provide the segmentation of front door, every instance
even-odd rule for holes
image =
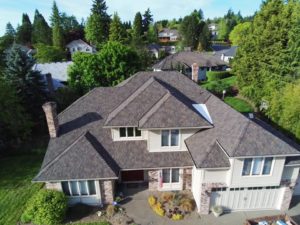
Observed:
[[[140,182],[144,181],[144,171],[142,170],[132,170],[130,171],[123,171],[121,172],[121,176],[122,182]]]

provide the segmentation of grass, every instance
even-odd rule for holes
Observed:
[[[225,100],[225,104],[226,103],[232,107],[236,110],[242,113],[246,113],[253,112],[253,109],[251,105],[244,100],[240,99],[236,97],[225,97],[224,102]]]
[[[235,86],[237,78],[236,76],[230,76],[232,77],[225,78],[221,80],[224,85],[227,86],[231,86],[229,87]],[[202,83],[200,86],[204,88],[209,90],[213,89],[214,85],[218,82],[216,81],[209,81]]]
[[[40,167],[42,160],[42,155],[28,155],[26,156],[18,156],[5,158],[0,160],[0,224],[11,225],[17,224],[22,213],[25,205],[29,198],[43,186],[40,184],[35,184],[31,183],[32,178],[36,175]]]

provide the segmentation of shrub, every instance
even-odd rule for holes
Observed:
[[[148,202],[151,207],[152,207],[156,204],[157,200],[153,195],[152,195],[148,197]]]
[[[229,71],[208,71],[207,74],[208,81],[215,81],[226,78],[232,76],[232,73]]]
[[[154,211],[154,212],[160,216],[164,216],[165,215],[165,211],[162,207],[161,203],[159,202],[158,202],[152,207]]]
[[[168,192],[164,192],[160,195],[162,196],[160,197],[163,202],[167,202],[172,201],[174,197],[174,193]]]
[[[63,219],[65,215],[67,208],[67,199],[65,195],[61,192],[50,190],[42,189],[34,195],[28,202],[24,212],[21,217],[21,222],[26,223],[32,222],[38,225],[48,225],[59,224]]]
[[[111,205],[108,205],[106,209],[106,213],[108,217],[110,217],[114,216],[114,215],[116,211],[116,210],[115,206]]]
[[[182,200],[180,205],[183,210],[187,212],[190,212],[194,210],[194,204],[193,200],[189,199],[184,199]]]
[[[172,216],[172,220],[182,220],[183,219],[183,215],[181,214],[173,214]]]

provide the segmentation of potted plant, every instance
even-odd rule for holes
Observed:
[[[213,211],[214,216],[219,217],[222,213],[223,215],[223,208],[220,206],[213,206],[211,209],[212,213]]]

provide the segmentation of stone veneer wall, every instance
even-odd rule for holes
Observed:
[[[286,211],[288,210],[293,196],[294,188],[297,182],[288,180],[284,180],[282,181],[281,182],[281,186],[284,187],[284,190],[282,203],[280,209],[282,211]]]
[[[210,208],[210,200],[212,188],[228,187],[227,186],[225,183],[203,183],[201,189],[200,206],[198,210],[199,213],[202,214],[209,214]]]
[[[107,180],[105,181],[99,181],[100,185],[101,195],[103,205],[104,204],[112,204],[114,200],[114,183],[116,183],[112,180]]]
[[[186,190],[191,190],[192,184],[192,168],[186,168],[184,169],[183,170],[183,189]]]

